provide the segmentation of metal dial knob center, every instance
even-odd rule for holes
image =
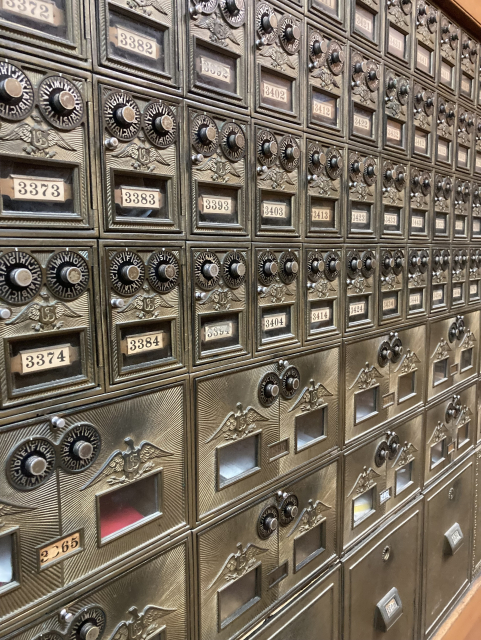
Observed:
[[[269,261],[264,264],[264,265],[263,269],[265,274],[269,276],[272,275],[276,275],[278,272],[278,264],[273,261]]]
[[[132,107],[128,106],[124,106],[117,108],[114,114],[114,118],[118,125],[123,128],[126,128],[130,126],[134,123],[136,119],[136,115],[135,111]]]
[[[35,455],[31,455],[25,463],[25,469],[28,475],[33,476],[38,476],[42,475],[45,471],[47,467],[47,462],[43,457]]]
[[[176,269],[174,265],[170,264],[161,264],[158,268],[158,275],[160,279],[166,281],[171,280],[175,277],[176,273]]]
[[[79,440],[74,444],[73,449],[73,454],[78,458],[82,460],[87,460],[92,456],[93,450],[93,445],[87,441]]]
[[[82,273],[80,269],[74,266],[66,266],[61,269],[60,274],[60,278],[65,284],[74,285],[79,283],[82,279]]]
[[[139,279],[140,275],[140,269],[135,265],[131,264],[127,264],[121,268],[120,273],[121,278],[124,282],[131,283],[135,282]]]
[[[202,265],[202,273],[206,279],[210,280],[214,279],[218,276],[219,272],[219,268],[217,264],[211,263],[206,263]]]
[[[15,100],[19,100],[23,95],[23,88],[21,83],[17,79],[9,77],[11,78],[6,78],[0,82],[0,96],[3,101],[7,102]]]
[[[153,122],[153,127],[158,133],[165,134],[169,133],[173,130],[174,126],[174,122],[171,116],[164,114],[164,115],[156,117]]]
[[[230,269],[229,270],[231,274],[234,278],[239,278],[244,276],[246,272],[246,267],[244,263],[240,262],[235,262],[230,265]]]
[[[29,286],[32,282],[33,278],[32,273],[26,268],[20,267],[12,270],[9,276],[11,283],[21,288],[25,288]]]
[[[64,115],[71,113],[75,108],[75,96],[68,91],[64,90],[54,94],[51,99],[51,105],[54,110],[58,113]]]
[[[214,141],[216,137],[216,129],[211,125],[203,125],[199,130],[198,134],[201,141],[204,145],[208,145]]]

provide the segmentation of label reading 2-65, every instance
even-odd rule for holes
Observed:
[[[80,532],[76,532],[43,547],[38,550],[40,568],[44,568],[50,564],[59,560],[75,552],[82,550],[80,536]]]

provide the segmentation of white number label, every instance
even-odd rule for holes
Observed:
[[[462,290],[461,287],[457,287],[453,288],[453,297],[456,298],[461,298],[462,294]]]
[[[45,566],[70,554],[81,548],[80,545],[80,532],[76,532],[44,547],[39,550],[39,558],[41,567]]]
[[[387,298],[383,299],[383,311],[385,311],[392,310],[396,308],[397,298],[395,297],[389,297],[391,298]]]
[[[419,293],[415,293],[410,295],[409,299],[409,303],[410,307],[417,306],[421,305],[421,294]]]
[[[476,157],[476,167],[477,169],[481,169],[481,155],[478,154]]]
[[[210,197],[202,196],[202,212],[205,213],[228,214],[232,213],[232,198]]]
[[[438,140],[438,155],[444,157],[442,158],[447,158],[448,156],[448,151],[449,147],[447,142],[440,140]]]
[[[420,216],[413,216],[412,219],[412,227],[415,228],[423,228],[424,224],[424,218]]]
[[[154,59],[158,59],[160,54],[158,45],[155,39],[135,33],[122,27],[116,26],[116,43],[118,48],[130,51],[142,56]]]
[[[231,71],[229,66],[216,61],[210,60],[209,58],[201,57],[201,74],[204,75],[209,76],[228,83],[231,81]]]
[[[331,119],[334,115],[334,109],[332,105],[328,103],[319,101],[314,99],[313,104],[313,114],[318,115]]]
[[[437,218],[435,224],[436,229],[441,230],[445,230],[446,226],[446,220],[443,218]]]
[[[427,137],[419,135],[415,135],[415,147],[419,149],[426,150],[427,144]]]
[[[397,126],[392,124],[387,123],[387,138],[393,140],[400,141],[401,139],[401,125]]]
[[[396,214],[389,214],[385,213],[384,218],[384,224],[386,225],[393,226],[397,226],[398,224],[398,215]]]
[[[417,59],[418,65],[423,66],[421,67],[428,68],[429,66],[429,56],[425,54],[421,51],[418,48],[417,55]]]
[[[433,291],[433,296],[432,294],[433,301],[438,301],[443,299],[443,289],[438,289]]]
[[[13,199],[27,201],[36,201],[65,202],[65,182],[48,178],[31,178],[27,176],[12,176],[13,180]]]
[[[349,316],[354,316],[364,314],[366,310],[366,304],[367,303],[364,302],[360,303],[351,303],[349,306]]]
[[[143,352],[161,349],[166,345],[166,336],[165,332],[152,332],[133,336],[131,336],[126,338],[127,348],[127,355],[130,355]]]
[[[463,231],[464,229],[464,220],[462,219],[457,219],[455,223],[455,230],[458,231]]]
[[[32,350],[20,352],[21,360],[21,374],[25,374],[34,372],[69,366],[71,363],[70,349],[68,345],[56,347],[50,349]]]
[[[50,24],[55,24],[55,6],[53,3],[39,0],[2,0],[2,7],[5,11],[25,16],[27,18]]]
[[[398,33],[394,30],[390,30],[389,37],[389,48],[403,53],[404,47],[404,40],[402,35]]]
[[[477,295],[478,289],[478,285],[476,284],[471,284],[470,287],[470,295]]]
[[[441,66],[441,78],[446,81],[451,82],[451,79],[452,71],[451,67],[443,63]]]
[[[311,211],[311,219],[314,221],[331,221],[332,215],[332,211],[328,208],[313,207]]]
[[[478,233],[479,232],[481,231],[481,220],[477,219],[474,219],[473,222],[473,231]]]
[[[412,307],[416,307],[420,305],[421,303],[421,294],[419,293],[412,293],[409,297],[409,306]]]
[[[386,604],[385,609],[387,614],[389,618],[394,614],[399,607],[395,599],[393,598]]]
[[[464,164],[466,164],[467,160],[467,151],[464,149],[460,148],[458,151],[458,159],[459,163]]]
[[[280,203],[275,203],[264,202],[262,208],[262,216],[270,218],[287,218],[287,208],[286,204]]]
[[[206,342],[222,338],[228,338],[234,335],[234,322],[222,322],[224,323],[209,324],[205,325],[204,330],[204,342]]]
[[[136,188],[121,187],[121,207],[154,208],[160,208],[160,189]]]
[[[274,329],[286,327],[287,325],[287,314],[283,313],[264,317],[263,320],[263,330],[266,331]]]
[[[266,98],[270,98],[282,102],[287,103],[288,97],[286,89],[264,81],[262,86],[263,88],[263,96]]]
[[[356,127],[360,128],[364,130],[370,130],[371,123],[369,117],[363,116],[358,114],[354,114],[354,127]]]
[[[370,33],[371,35],[373,32],[373,17],[367,17],[360,13],[359,9],[357,9],[355,17],[355,23],[357,27]]]
[[[461,89],[466,93],[470,94],[471,92],[471,81],[468,79],[464,77],[463,78],[461,82]]]
[[[311,323],[322,322],[329,321],[331,317],[331,313],[330,309],[324,309],[320,310],[311,310]]]
[[[351,214],[351,219],[352,223],[362,224],[366,224],[368,221],[368,215],[366,211],[357,211],[353,210]]]
[[[391,497],[391,492],[390,488],[388,488],[380,493],[380,499],[379,497],[380,503],[381,505],[388,501]]]

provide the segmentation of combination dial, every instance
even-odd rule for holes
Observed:
[[[84,114],[84,103],[80,92],[76,86],[69,80],[62,76],[49,76],[40,83],[38,90],[38,102],[40,110],[42,114],[48,122],[57,128],[64,130],[68,130],[73,129],[79,125],[83,118]]]
[[[159,293],[164,294],[168,293],[174,289],[179,283],[180,273],[180,269],[177,257],[170,251],[163,250],[152,255],[149,260],[147,267],[147,274],[149,283],[152,288]]]
[[[5,61],[0,61],[0,117],[6,120],[13,121],[17,121],[22,120],[30,114],[34,106],[34,91],[31,82],[21,69]]]
[[[11,251],[0,256],[0,298],[9,303],[19,305],[24,304],[34,298],[41,288],[42,282],[42,270],[38,261],[31,255],[22,251]]]
[[[138,134],[141,124],[141,115],[139,107],[131,95],[124,92],[116,91],[107,95],[104,104],[104,112],[105,126],[110,133],[117,138],[124,141],[132,140]]]
[[[89,267],[87,262],[83,256],[76,252],[70,251],[60,251],[52,256],[47,263],[46,270],[46,275],[47,285],[54,295],[60,299],[69,300],[77,298],[87,289],[89,282]]]
[[[138,254],[128,250],[115,253],[110,262],[110,269],[109,269],[112,288],[118,293],[125,296],[130,296],[137,292],[144,283],[145,275],[145,265],[141,258]]]

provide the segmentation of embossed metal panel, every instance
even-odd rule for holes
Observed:
[[[196,378],[194,385],[195,392],[196,484],[197,518],[199,520],[243,497],[316,458],[333,450],[338,444],[339,385],[338,381],[339,349],[335,347],[244,368],[231,372]]]
[[[469,583],[471,573],[472,509],[474,493],[474,457],[472,456],[449,475],[440,481],[426,493],[425,500],[424,530],[423,607],[423,637],[430,636],[443,618],[443,614],[454,604]],[[449,580],[444,580],[445,576],[450,576]]]
[[[10,56],[0,58],[0,76],[5,87],[0,95],[0,227],[14,229],[18,233],[37,233],[47,229],[62,230],[74,234],[78,231],[87,231],[95,226],[91,189],[89,141],[92,130],[92,103],[90,75],[60,66],[48,67],[33,59],[18,61]]]
[[[477,373],[478,369],[479,335],[479,311],[473,311],[463,315],[453,316],[429,324],[429,338],[427,360],[428,373],[427,380],[428,390],[427,397],[428,401],[461,382],[466,381]]]
[[[480,284],[481,276],[481,252],[472,246],[469,251],[469,272],[467,288],[468,305],[475,305],[481,298],[481,282]]]
[[[452,222],[452,213],[454,205],[454,188],[455,182],[453,176],[435,172],[434,179],[434,210],[432,236],[434,241],[445,239],[447,241],[450,237]],[[438,138],[438,147],[440,138]]]
[[[196,591],[200,638],[220,639],[237,638],[248,626],[265,616],[274,605],[308,580],[336,557],[336,485],[337,463],[333,462],[297,480],[280,485],[261,501],[257,501],[237,510],[225,519],[210,527],[194,531],[194,549],[198,566]]]
[[[437,76],[437,83],[441,85],[455,94],[457,90],[459,42],[461,31],[447,16],[440,12],[439,15],[439,52]]]
[[[415,318],[425,316],[429,307],[429,300],[430,291],[429,286],[430,280],[428,270],[430,259],[430,253],[428,248],[423,248],[412,246],[407,246],[407,264],[408,270],[406,300],[406,314],[407,318]]]
[[[175,384],[151,393],[81,408],[68,408],[55,416],[11,428],[2,434],[2,486],[0,504],[8,505],[4,525],[19,536],[14,556],[18,567],[18,578],[2,588],[2,613],[6,616],[18,612],[72,584],[152,543],[186,527],[186,411],[183,384]]]
[[[323,237],[339,238],[342,234],[342,230],[345,200],[344,196],[345,182],[345,176],[344,165],[346,161],[347,152],[344,146],[324,144],[318,139],[308,137],[306,141],[307,173],[306,185],[304,226],[306,238]]]
[[[254,42],[254,53],[253,58],[255,87],[252,92],[253,108],[256,113],[299,123],[303,118],[301,109],[304,98],[304,86],[303,79],[305,29],[303,16],[285,8],[280,4],[263,0],[257,0],[253,7],[254,18],[251,23],[252,35]]]
[[[345,307],[345,331],[349,332],[374,326],[376,321],[377,277],[378,268],[377,261],[377,248],[375,246],[364,250],[347,246],[344,251],[345,266],[343,270],[345,286],[344,293],[345,299],[344,303]]]
[[[346,90],[346,80],[349,75],[349,71],[346,65],[347,48],[345,42],[337,36],[332,35],[323,29],[319,30],[317,25],[308,24],[306,41],[307,51],[307,61],[308,93],[306,97],[307,117],[306,121],[310,128],[314,128],[329,134],[345,136]]]
[[[410,0],[395,0],[392,2],[385,2],[384,51],[385,56],[391,59],[397,63],[402,64],[409,68],[412,68],[412,46],[415,21],[415,3]]]
[[[304,138],[299,132],[291,132],[257,123],[254,127],[254,137],[256,149],[255,235],[260,236],[299,236],[301,232],[301,207],[303,176],[305,175],[304,162]],[[312,173],[311,168],[322,177],[320,181],[331,193],[339,185],[335,177],[333,182],[329,175],[322,175],[323,163],[322,150],[319,150],[319,162],[316,167],[310,158],[309,169]],[[338,224],[340,213],[334,211],[331,225]],[[314,153],[311,146],[310,151]]]
[[[380,83],[382,76],[381,62],[351,46],[349,56],[350,61],[349,96],[349,139],[361,143],[374,144],[377,148],[380,132],[380,125],[381,115],[378,110],[382,99],[380,89]],[[352,2],[352,11],[356,10],[357,5]]]
[[[419,570],[421,551],[422,502],[417,501],[413,506],[403,512],[399,517],[370,538],[364,544],[343,560],[343,576],[345,593],[344,610],[344,632],[346,640],[354,640],[361,637],[367,640],[376,640],[387,637],[397,640],[415,640],[419,639],[418,620],[418,609],[420,601]]]
[[[246,121],[238,117],[231,117],[225,112],[215,112],[193,107],[188,110],[189,127],[185,126],[187,162],[187,178],[185,186],[189,194],[187,198],[188,224],[190,233],[194,235],[200,234],[234,236],[246,236],[250,229],[247,184],[248,154],[248,134]]]
[[[150,554],[148,559],[136,559],[124,573],[110,577],[94,589],[82,590],[82,595],[66,598],[46,616],[12,636],[16,640],[38,640],[42,638],[52,640],[80,637],[96,637],[102,640],[113,638],[118,634],[128,637],[150,633],[161,640],[168,638],[186,638],[189,629],[188,612],[188,578],[190,558],[188,541],[184,539],[173,544],[170,548]]]
[[[474,151],[473,170],[475,177],[479,177],[481,174],[481,114],[478,114],[476,118],[475,138],[474,147]]]
[[[348,181],[349,188],[345,227],[347,237],[363,237],[373,239],[377,236],[378,216],[378,197],[380,165],[379,155],[348,148]]]
[[[350,442],[376,428],[380,427],[392,418],[400,416],[423,402],[424,394],[426,327],[422,325],[393,332],[381,334],[346,344],[345,356],[345,441]]]
[[[394,247],[381,247],[380,254],[378,276],[378,325],[391,324],[397,324],[405,318],[406,281],[408,272],[407,259],[405,248],[393,246]]]
[[[409,186],[408,171],[408,164],[401,159],[394,156],[392,158],[384,156],[381,161],[380,179],[381,201],[381,206],[379,226],[379,233],[382,238],[397,240],[403,240],[406,236],[406,225],[408,217],[408,190]]]
[[[452,247],[452,263],[451,286],[451,293],[450,297],[451,301],[451,310],[465,308],[469,296],[468,283],[468,270],[469,254],[467,248]]]
[[[303,318],[304,334],[304,343],[341,334],[342,320],[342,304],[341,291],[343,259],[342,249],[335,247],[328,249],[314,245],[303,245],[303,269],[302,276],[304,280]]]
[[[384,66],[384,107],[383,130],[383,148],[397,155],[408,155],[410,151],[411,130],[411,98],[413,86],[412,79],[405,74],[401,74],[390,67]]]
[[[282,640],[286,638],[294,638],[300,636],[306,640],[317,640],[319,633],[319,628],[330,640],[339,640],[340,576],[340,566],[331,571],[304,590],[294,599],[268,617],[260,629],[251,635],[252,640]]]
[[[343,506],[344,514],[343,549],[348,548],[376,526],[392,512],[408,501],[420,490],[422,485],[423,447],[423,427],[424,417],[422,414],[375,438],[370,442],[359,447],[344,456],[344,476],[343,483],[344,489]]]
[[[426,433],[424,449],[425,461],[425,483],[429,482],[441,474],[457,460],[471,450],[477,441],[477,410],[476,383],[468,388],[450,395],[443,401],[427,410],[426,419]]]
[[[415,80],[413,87],[413,121],[411,137],[411,151],[413,159],[419,159],[427,162],[431,162],[433,158],[433,153],[434,139],[436,131],[436,92],[431,89],[425,84]]]
[[[188,13],[185,20],[187,28],[187,48],[186,63],[188,67],[188,88],[190,92],[199,94],[208,99],[216,98],[242,106],[247,106],[248,94],[248,74],[249,30],[251,6],[241,0],[230,2],[226,0],[205,0],[201,2],[189,2]]]
[[[99,120],[99,139],[102,177],[103,219],[103,230],[110,232],[132,233],[179,234],[182,229],[179,196],[180,183],[179,174],[179,130],[183,112],[179,104],[163,95],[146,93],[131,84],[99,84],[97,84]]]
[[[435,159],[437,167],[440,164],[445,167],[451,169],[453,166],[453,162],[455,154],[455,136],[456,130],[455,126],[456,114],[456,104],[451,97],[446,96],[439,92],[437,103],[437,122],[435,148]]]
[[[380,52],[383,36],[382,13],[383,7],[383,3],[376,0],[355,0],[355,2],[347,3],[347,9],[350,10],[350,30],[351,40],[358,41],[361,46],[374,49],[376,52]]]
[[[415,240],[426,240],[430,238],[433,214],[434,186],[434,178],[432,170],[411,164],[410,171],[410,207],[408,225],[408,230],[409,238]],[[416,132],[413,137],[416,138]]]
[[[155,375],[169,374],[186,366],[186,357],[184,353],[184,285],[185,257],[183,247],[156,243],[125,243],[101,241],[101,251],[103,291],[102,296],[105,313],[104,342],[105,360],[108,365],[108,383],[111,389],[120,384],[132,384]]]
[[[299,272],[301,256],[300,247],[296,245],[290,245],[286,247],[271,245],[260,246],[253,246],[252,264],[252,269],[256,276],[253,293],[254,299],[254,320],[255,334],[254,353],[261,353],[284,346],[300,344],[302,333],[300,314],[300,307],[302,296],[300,289],[302,285],[299,281]]]
[[[471,174],[473,167],[473,147],[475,136],[475,131],[476,117],[472,108],[466,108],[463,104],[458,104],[457,111],[457,135],[456,158],[455,165],[457,169]]]
[[[437,44],[438,24],[439,14],[438,10],[424,0],[417,0],[415,9],[416,31],[416,35],[414,53],[414,69],[417,74],[425,75],[429,80],[434,81],[437,58]]]
[[[472,182],[472,199],[471,201],[472,205],[470,210],[471,218],[471,232],[470,239],[473,241],[479,241],[481,238],[481,186],[479,182]]]
[[[479,537],[479,525],[481,516],[480,499],[480,475],[481,453],[480,449],[478,448],[475,453],[475,476],[474,499],[474,510],[473,519],[474,523],[473,532],[473,547],[472,570],[472,575],[473,577],[479,572],[481,564],[481,549]],[[478,420],[479,418],[479,411],[478,413]]]
[[[3,417],[10,415],[15,407],[27,404],[44,405],[54,397],[65,399],[69,396],[85,395],[85,391],[98,389],[102,383],[97,365],[97,334],[98,310],[96,306],[97,255],[91,242],[74,242],[67,248],[64,244],[52,243],[3,245],[0,254],[0,297],[2,310],[0,323],[2,386],[1,406]]]
[[[310,18],[319,21],[323,24],[330,23],[336,27],[345,30],[345,26],[344,22],[345,18],[345,3],[340,0],[308,0],[305,6],[306,10],[306,15]]]
[[[147,3],[140,0],[119,0],[115,2],[108,0],[96,0],[91,9],[92,18],[94,70],[118,77],[132,75],[143,79],[146,86],[157,89],[159,84],[175,89],[180,87],[183,68],[180,46],[180,7],[176,0],[161,0],[157,2]]]
[[[476,102],[476,91],[478,82],[479,48],[479,43],[473,39],[465,32],[461,31],[460,54],[459,90],[459,95],[468,99],[474,103]]]
[[[454,262],[452,252],[448,245],[437,244],[431,248],[431,252],[429,268],[431,287],[430,303],[429,310],[431,314],[446,311],[450,308],[451,300],[451,284],[453,275],[451,266]]]
[[[250,286],[252,278],[250,252],[247,247],[235,245],[235,248],[212,246],[208,248],[197,246],[189,246],[189,274],[192,316],[192,329],[189,341],[192,346],[192,357],[194,366],[217,361],[237,358],[250,355],[251,350],[250,311]]]

